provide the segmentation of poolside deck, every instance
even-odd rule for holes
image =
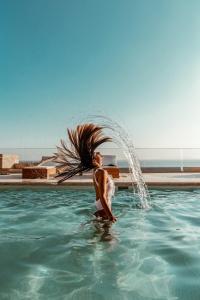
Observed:
[[[194,172],[196,173],[182,173],[143,173],[144,179],[148,187],[163,188],[200,188],[200,173]],[[0,175],[0,187],[11,186],[57,186],[57,181],[54,179],[22,179],[22,175],[17,173],[18,174],[4,175]],[[89,174],[81,176],[76,176],[73,178],[68,180],[60,185],[58,185],[64,187],[87,188],[93,188],[92,178]],[[129,174],[125,173],[121,173],[119,179],[114,179],[116,187],[120,189],[127,189],[132,188],[131,180]]]

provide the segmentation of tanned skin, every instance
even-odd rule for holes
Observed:
[[[99,198],[100,199],[103,209],[99,211],[95,212],[95,216],[98,217],[102,217],[102,219],[108,219],[113,222],[113,223],[117,221],[117,219],[112,213],[107,203],[107,188],[108,174],[106,170],[102,169],[100,169],[95,172],[96,168],[101,168],[102,166],[102,156],[98,152],[95,156],[94,160],[96,167],[94,170],[95,174],[95,176],[93,172],[93,182],[95,187],[96,195],[96,202]],[[94,175],[98,184],[98,186],[96,183],[94,179]]]

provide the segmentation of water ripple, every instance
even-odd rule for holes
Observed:
[[[199,283],[200,279],[200,244],[199,240],[200,230],[200,191],[150,190],[152,206],[150,210],[141,210],[134,206],[130,192],[126,191],[118,191],[113,202],[113,209],[118,218],[118,222],[111,227],[95,222],[92,216],[94,209],[94,193],[90,191],[72,190],[52,188],[45,188],[7,189],[0,190],[0,282],[1,286],[0,299],[19,300],[27,299],[36,300],[52,299],[56,300],[75,299],[86,300],[90,299],[149,300],[156,299],[163,300],[188,299],[195,300],[200,299]]]

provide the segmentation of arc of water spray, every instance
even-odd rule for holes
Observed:
[[[125,129],[115,121],[114,122],[111,118],[100,115],[90,115],[88,118],[95,122],[98,120],[98,124],[102,126],[107,128],[112,131],[112,136],[113,142],[119,146],[122,150],[128,161],[129,165],[129,171],[131,179],[133,190],[134,192],[136,186],[136,193],[137,193],[140,200],[140,206],[143,208],[149,208],[150,195],[149,194],[147,187],[143,178],[141,170],[139,161],[137,157],[135,149],[132,141]]]
[[[111,118],[100,115],[89,115],[86,119],[87,122],[92,122],[96,124],[97,120],[99,125],[108,129],[112,131],[112,138],[113,142],[121,148],[124,154],[128,161],[129,167],[129,171],[131,179],[133,190],[135,193],[135,186],[136,188],[136,192],[140,200],[140,204],[141,208],[149,208],[150,196],[147,187],[143,178],[141,170],[139,161],[137,157],[135,149],[132,141],[125,129],[115,121],[114,122]],[[51,157],[46,160],[41,162],[39,165],[40,166],[45,163],[53,160],[54,157]]]

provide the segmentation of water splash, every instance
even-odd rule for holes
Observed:
[[[134,193],[138,195],[140,202],[139,204],[141,208],[150,208],[149,200],[150,202],[150,196],[147,187],[143,178],[140,166],[132,140],[125,129],[115,121],[114,122],[111,118],[100,115],[92,115],[87,117],[87,119],[94,123],[98,123],[101,126],[105,127],[112,132],[111,136],[114,142],[117,146],[121,148],[128,162],[129,166],[129,171],[131,179],[133,189]]]
[[[96,123],[103,127],[104,127],[112,132],[111,136],[113,141],[123,152],[128,162],[129,166],[129,172],[131,179],[132,186],[134,193],[134,199],[137,199],[137,195],[139,201],[138,206],[146,209],[150,207],[150,196],[147,187],[143,178],[140,166],[132,140],[125,129],[115,121],[108,117],[101,115],[90,115],[85,118],[85,117],[80,121],[75,123],[82,123],[89,122]],[[38,167],[46,163],[52,161],[53,156],[49,158],[39,163]]]

